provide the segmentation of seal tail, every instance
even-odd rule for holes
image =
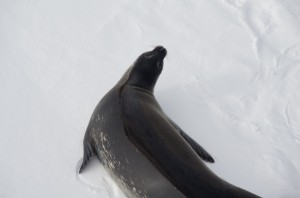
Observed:
[[[90,137],[85,137],[83,145],[84,145],[84,155],[81,166],[80,165],[79,173],[81,173],[85,168],[92,156],[94,156],[96,152],[95,151],[94,146],[94,142],[92,138]],[[87,135],[89,136],[88,133]]]

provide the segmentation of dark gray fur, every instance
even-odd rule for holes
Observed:
[[[80,171],[81,173],[91,157],[95,154],[103,164],[106,169],[128,197],[167,198],[181,198],[185,197],[194,198],[198,197],[213,198],[250,198],[259,197],[254,194],[232,185],[218,177],[206,166],[202,160],[209,162],[215,162],[210,154],[189,136],[166,115],[163,111],[153,95],[153,91],[157,80],[163,68],[163,60],[167,52],[164,47],[158,46],[154,50],[141,54],[133,65],[127,71],[121,79],[101,100],[94,111],[87,129],[84,140],[84,157]]]

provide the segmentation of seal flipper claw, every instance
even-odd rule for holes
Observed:
[[[169,120],[169,121],[171,124],[179,133],[189,144],[198,155],[201,159],[207,162],[214,163],[214,160],[212,156],[201,146],[188,135],[174,122],[170,119]]]
[[[81,173],[84,169],[93,155],[95,154],[94,146],[93,142],[91,138],[85,138],[84,141],[84,155],[81,166],[80,165],[79,173]]]
[[[207,162],[214,163],[214,160],[210,154],[201,146],[190,137],[182,131],[180,133],[181,135],[190,145],[198,155],[203,160]]]

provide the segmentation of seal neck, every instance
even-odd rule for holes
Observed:
[[[147,75],[136,75],[134,74],[135,72],[133,67],[130,74],[129,73],[128,79],[126,83],[127,85],[140,88],[152,93],[153,95],[154,90],[158,77],[159,76]]]

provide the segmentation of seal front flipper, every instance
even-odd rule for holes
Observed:
[[[92,138],[91,138],[89,133],[86,133],[83,143],[84,153],[84,155],[81,166],[80,165],[79,173],[81,173],[84,169],[88,163],[92,156],[96,154],[94,147],[94,142]]]
[[[194,140],[188,135],[174,122],[169,118],[169,121],[170,123],[179,133],[188,143],[198,155],[200,158],[207,162],[214,163],[214,160],[212,156],[201,146]]]

